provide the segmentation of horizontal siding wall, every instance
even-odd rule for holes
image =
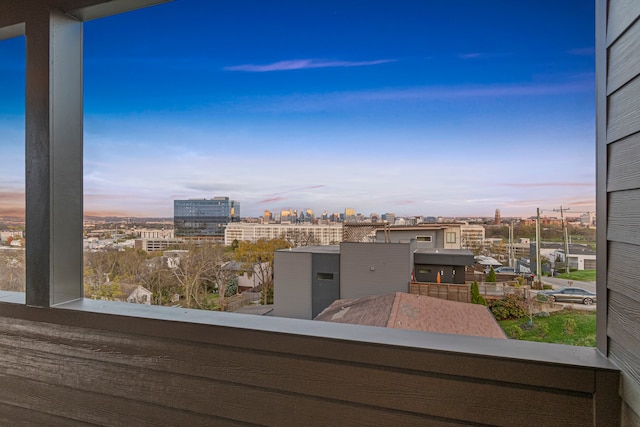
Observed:
[[[7,304],[0,303],[0,413],[48,425],[72,425],[77,422],[105,425],[320,425],[415,426],[475,423],[503,426],[572,426],[595,425],[598,393],[611,396],[595,379],[600,377],[611,393],[618,387],[616,370],[494,357],[289,334],[160,320],[141,319],[58,310],[52,315],[65,324],[34,322],[43,311],[22,306],[6,308]],[[288,320],[319,328],[345,328],[365,335],[386,329]],[[440,336],[409,331],[392,331],[406,337]],[[476,341],[492,347],[497,340],[485,339]],[[100,325],[104,328],[81,327],[67,323]],[[262,318],[260,322],[277,322],[285,319]],[[562,346],[541,345],[549,351]],[[500,340],[496,345],[515,344]],[[118,331],[125,326],[133,332]]]
[[[597,53],[606,56],[606,103],[599,105],[598,115],[606,117],[606,138],[600,137],[599,144],[607,144],[606,162],[599,158],[599,168],[606,167],[607,210],[606,229],[606,241],[598,243],[607,245],[607,293],[606,330],[608,341],[608,356],[623,370],[623,385],[622,389],[624,425],[637,425],[640,403],[638,396],[640,384],[640,284],[637,279],[638,266],[640,262],[640,19],[640,0],[607,0],[606,52]]]
[[[612,44],[619,36],[625,32],[628,28],[640,15],[640,3],[636,0],[608,0],[608,11],[607,34],[606,39],[608,45]]]
[[[640,188],[640,133],[636,133],[628,137],[608,145],[608,158],[607,191],[616,191]]]

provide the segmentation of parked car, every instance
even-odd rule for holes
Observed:
[[[556,301],[560,302],[581,303],[588,305],[596,302],[596,294],[581,288],[571,287],[565,287],[552,290],[542,291],[538,293],[547,297],[547,299],[552,302]]]
[[[516,272],[515,268],[507,267],[499,267],[494,270],[496,272],[494,273],[511,274],[516,274]]]
[[[494,267],[494,271],[497,275],[497,273],[508,274],[516,274],[516,272],[514,268],[503,266],[497,266],[499,267]],[[483,270],[486,275],[490,272],[491,267],[488,267]]]

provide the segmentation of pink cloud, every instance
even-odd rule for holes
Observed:
[[[310,186],[293,189],[281,192],[276,193],[266,194],[266,196],[276,196],[280,195],[304,190],[320,188],[324,187],[326,185],[312,185],[314,186]]]
[[[302,59],[300,60],[286,60],[264,65],[248,64],[224,67],[225,70],[232,71],[259,72],[281,71],[305,69],[341,67],[351,67],[377,65],[397,61],[393,59],[388,59],[368,61],[335,61],[316,59]]]
[[[519,183],[503,184],[503,186],[521,188],[551,187],[595,187],[595,182],[587,182],[583,183],[575,182],[551,182],[549,183]]]
[[[271,198],[267,198],[256,203],[259,204],[263,204],[280,201],[285,200],[288,198],[286,197],[273,197]]]

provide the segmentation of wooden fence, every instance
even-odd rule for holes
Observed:
[[[412,282],[410,285],[410,293],[415,294],[428,296],[443,299],[461,302],[471,302],[470,293],[470,284],[456,284],[422,283]]]
[[[471,284],[454,284],[423,282],[412,282],[410,285],[410,293],[461,302],[471,302],[470,288]],[[527,297],[528,287],[518,287],[510,285],[506,282],[490,283],[483,282],[478,285],[480,294],[487,299],[500,299],[510,294],[518,294]]]

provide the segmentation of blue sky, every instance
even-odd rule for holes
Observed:
[[[594,4],[585,0],[541,1],[341,1],[277,2],[277,7],[262,1],[179,0],[159,6],[85,23],[85,213],[171,217],[174,198],[228,196],[241,202],[243,216],[290,208],[339,211],[349,206],[364,214],[391,212],[402,215],[491,216],[498,207],[504,216],[531,216],[537,208],[571,207],[573,211],[595,210],[595,127]],[[0,216],[24,206],[24,39],[0,40]]]

